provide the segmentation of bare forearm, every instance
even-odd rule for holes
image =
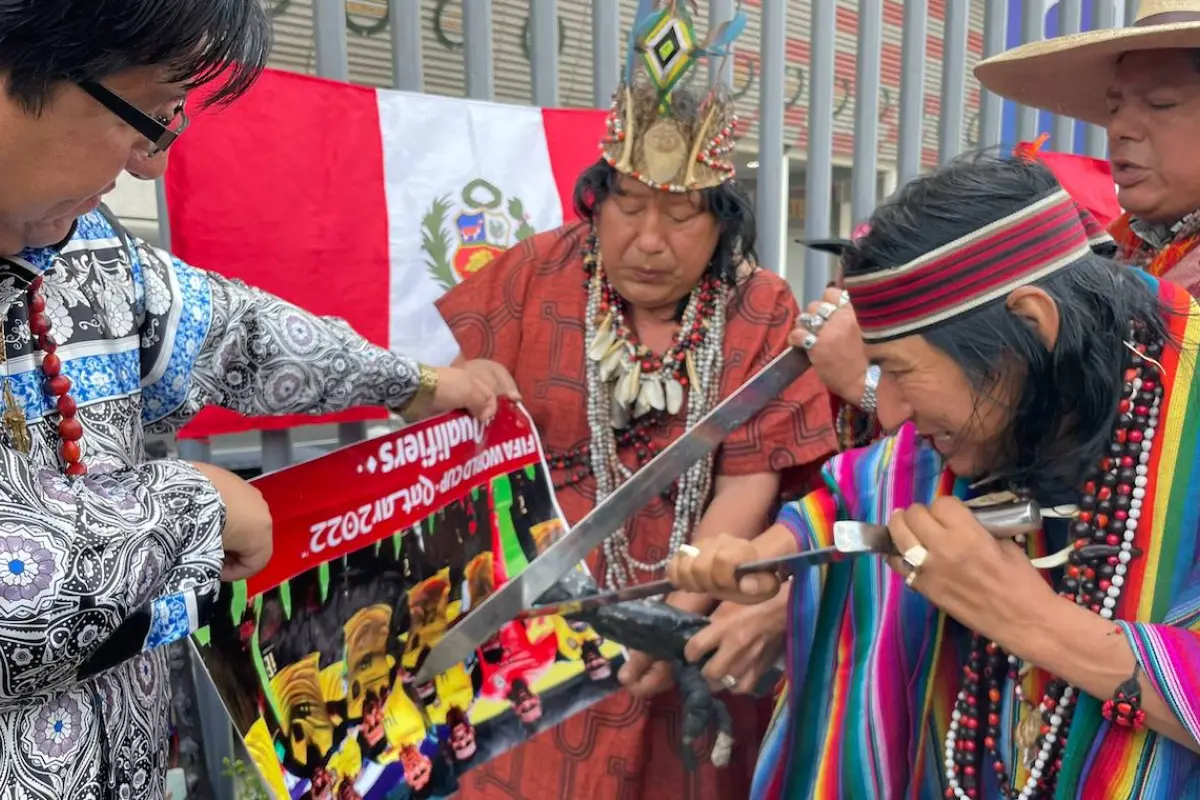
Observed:
[[[786,556],[797,552],[797,543],[795,534],[788,528],[781,524],[775,524],[755,538],[753,543],[761,558],[765,559]]]
[[[780,475],[772,472],[738,476],[718,476],[712,500],[691,538],[691,542],[698,542],[721,533],[744,539],[754,539],[768,526],[770,511],[779,491]]]
[[[1111,697],[1117,688],[1134,674],[1136,661],[1134,653],[1121,629],[1114,624],[1065,599],[1030,610],[1005,625],[1010,632],[998,641],[1011,652],[1101,700]],[[1200,754],[1200,745],[1188,733],[1165,702],[1143,678],[1140,682],[1142,690],[1142,709],[1145,713],[1147,727]]]

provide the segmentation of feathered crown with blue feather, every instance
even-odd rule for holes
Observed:
[[[623,79],[615,94],[600,148],[604,159],[618,171],[662,191],[687,192],[718,186],[736,176],[732,156],[740,126],[728,88],[719,85],[710,89],[699,67],[705,59],[730,57],[730,45],[746,26],[746,17],[739,7],[732,19],[712,31],[705,42],[698,39],[693,21],[694,0],[641,0],[631,35]]]

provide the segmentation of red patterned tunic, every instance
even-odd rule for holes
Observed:
[[[680,737],[679,704],[673,691],[646,702],[622,691],[511,752],[463,776],[461,797],[467,800],[545,798],[623,800],[663,797],[730,800],[747,796],[758,746],[771,710],[771,701],[731,700],[737,743],[730,767],[718,770],[710,765],[689,774],[678,756]],[[438,304],[459,342],[465,357],[493,359],[510,370],[536,423],[549,456],[564,453],[587,442],[584,323],[586,275],[581,256],[586,228],[577,224],[530,238],[445,295]],[[798,483],[836,449],[828,398],[815,375],[809,373],[726,441],[715,463],[719,475],[742,475],[776,471]],[[799,312],[787,284],[774,274],[760,269],[744,280],[728,307],[721,392],[724,397],[787,347],[786,340]],[[657,501],[640,513],[628,527],[634,557],[654,562],[665,554],[674,510]],[[559,491],[558,500],[572,525],[593,507],[596,486],[591,478]],[[655,440],[662,447],[682,434],[684,425],[681,413]],[[590,561],[595,575],[604,574],[598,553]],[[631,454],[624,453],[628,465],[636,466]]]

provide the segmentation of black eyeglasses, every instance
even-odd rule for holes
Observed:
[[[166,150],[185,130],[189,121],[182,100],[175,108],[170,118],[150,116],[121,97],[94,81],[80,81],[78,86],[123,121],[148,140],[150,144],[147,155],[152,157]]]

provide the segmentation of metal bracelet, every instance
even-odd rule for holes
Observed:
[[[864,389],[860,406],[861,409],[871,415],[875,415],[877,408],[877,391],[881,376],[881,369],[878,365],[872,364],[867,368],[865,376]]]

